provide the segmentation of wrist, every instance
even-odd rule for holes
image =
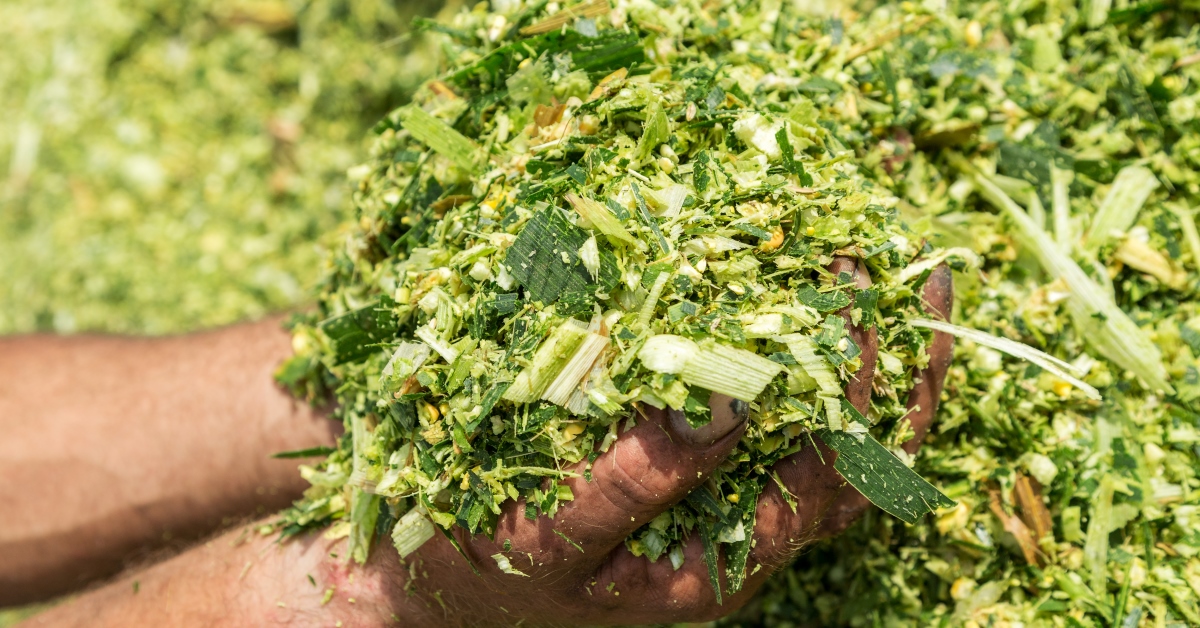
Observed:
[[[295,545],[301,553],[299,560],[289,567],[286,577],[298,590],[290,594],[302,607],[316,595],[320,612],[314,616],[322,617],[319,625],[364,626],[389,626],[416,627],[445,625],[445,613],[437,604],[436,597],[423,595],[416,590],[414,579],[420,578],[419,565],[415,570],[403,564],[394,549],[381,543],[374,547],[366,564],[361,565],[349,560],[347,544],[344,539],[328,540],[318,531],[307,537],[289,541],[284,545]]]

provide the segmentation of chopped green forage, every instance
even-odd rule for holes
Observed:
[[[649,212],[645,201],[636,183],[631,183],[631,192],[636,202],[636,206],[638,211],[638,216],[646,226],[648,226],[656,237],[654,241],[659,248],[660,253],[665,254],[670,252],[671,248],[664,237],[657,221]]]
[[[602,204],[592,199],[568,193],[563,197],[591,227],[604,234],[625,242],[632,244],[637,241],[625,228],[621,220],[614,216],[611,211]]]
[[[670,138],[670,123],[666,114],[658,103],[654,103],[647,117],[642,135],[638,144],[638,155],[642,160],[651,156],[653,150]]]
[[[397,521],[392,531],[392,538],[394,545],[402,558],[406,557],[418,549],[435,534],[435,528],[433,524],[419,507],[414,507]]]
[[[398,110],[397,115],[403,128],[409,131],[415,139],[425,144],[435,152],[447,158],[461,169],[469,170],[474,167],[479,149],[476,144],[455,130],[449,125],[417,106],[411,105]]]
[[[493,560],[496,562],[497,566],[503,573],[525,577],[529,577],[527,574],[513,567],[508,557],[501,553],[497,553],[492,555]]]

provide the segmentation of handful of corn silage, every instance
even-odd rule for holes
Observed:
[[[533,5],[506,16],[477,9],[444,26],[453,67],[378,125],[373,161],[353,170],[361,230],[333,259],[323,286],[320,323],[296,327],[297,354],[280,378],[315,395],[320,384],[335,387],[348,434],[320,467],[303,469],[314,488],[285,518],[285,533],[332,523],[350,537],[350,554],[363,561],[377,531],[390,532],[403,555],[452,525],[489,536],[504,503],[524,499],[527,517],[552,516],[571,491],[549,479],[566,477],[565,468],[604,452],[644,406],[682,410],[695,426],[709,422],[708,396],[716,392],[750,403],[750,426],[736,451],[707,485],[627,539],[633,553],[682,564],[681,538],[699,533],[716,583],[715,554],[725,544],[732,589],[743,580],[758,493],[773,479],[770,465],[820,438],[840,453],[837,467],[873,502],[909,522],[951,501],[914,473],[872,433],[895,447],[907,431],[904,402],[931,332],[908,323],[921,312],[917,292],[932,268],[948,259],[961,266],[971,252],[934,250],[898,219],[895,197],[859,173],[852,148],[814,103],[786,85],[817,78],[768,45],[746,48],[721,32],[735,8],[732,3],[715,6],[712,23],[680,24],[672,13],[627,11],[598,0],[561,14]],[[865,417],[844,401],[843,385],[861,366],[861,350],[848,334],[843,308],[853,323],[878,328],[880,369],[875,401]],[[823,269],[838,255],[863,259],[875,280],[868,290]],[[694,43],[676,48],[663,28]],[[762,86],[764,65],[777,68],[766,90]]]
[[[441,27],[451,68],[378,126],[373,161],[352,171],[361,229],[330,262],[319,316],[296,326],[297,354],[280,378],[313,397],[335,389],[348,434],[324,464],[303,469],[315,486],[282,520],[285,533],[333,523],[361,561],[376,535],[390,533],[402,554],[451,525],[486,534],[504,501],[525,498],[528,516],[550,516],[570,494],[545,482],[610,443],[640,404],[679,408],[702,423],[709,391],[751,401],[751,425],[734,455],[708,485],[628,539],[633,552],[678,561],[677,541],[689,533],[726,552],[732,587],[740,584],[755,500],[772,462],[819,437],[839,450],[841,464],[886,463],[904,482],[844,474],[873,501],[906,523],[877,515],[773,582],[741,619],[756,622],[880,623],[1001,621],[1075,625],[1197,622],[1200,540],[1190,526],[1197,502],[1194,395],[1200,339],[1192,299],[1200,242],[1190,211],[1197,193],[1195,20],[1165,5],[1075,7],[1069,3],[914,5],[816,14],[786,2],[588,2],[571,8],[514,2],[483,5]],[[957,501],[956,505],[888,453],[907,437],[903,403],[931,327],[962,335],[939,421],[917,468]],[[870,412],[861,416],[841,402],[841,388],[860,363],[837,310],[880,332],[880,366]],[[960,268],[958,322],[982,333],[923,319],[914,295],[929,270],[943,259]],[[837,254],[864,259],[876,284],[863,292],[821,270]]]

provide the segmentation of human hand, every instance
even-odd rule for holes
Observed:
[[[752,574],[741,592],[719,605],[711,587],[701,542],[694,537],[685,544],[685,564],[676,571],[666,559],[654,563],[630,553],[623,544],[627,536],[697,488],[731,452],[744,430],[747,405],[716,394],[710,401],[714,420],[699,430],[691,428],[680,413],[642,408],[644,418],[593,463],[591,482],[579,476],[566,481],[576,498],[562,507],[554,518],[525,519],[523,503],[509,503],[499,521],[494,540],[456,530],[455,537],[480,576],[474,575],[456,549],[443,536],[436,537],[401,564],[394,551],[375,551],[371,560],[392,578],[390,608],[404,608],[402,617],[411,622],[444,625],[478,625],[642,624],[713,619],[743,605],[770,574],[787,564],[809,542],[839,533],[870,505],[832,466],[836,454],[823,445],[808,447],[776,464],[774,468],[797,502],[794,512],[774,483],[764,491],[756,508],[755,542],[746,570]],[[935,333],[930,362],[908,400],[914,438],[903,446],[914,453],[931,423],[951,355],[952,338]],[[850,402],[864,414],[869,404],[878,348],[874,329],[851,328],[851,336],[862,349],[863,365],[845,391]],[[950,270],[942,265],[928,278],[923,294],[927,311],[948,319],[952,299]],[[871,285],[864,265],[841,257],[829,268],[833,273],[850,272],[860,288]],[[491,556],[500,553],[527,577],[503,572]]]

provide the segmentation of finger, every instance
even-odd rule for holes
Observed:
[[[953,336],[942,332],[934,332],[932,341],[927,349],[930,359],[927,367],[914,375],[914,387],[910,392],[907,402],[909,420],[915,436],[901,445],[908,454],[915,454],[935,417],[946,374],[953,356]],[[945,321],[949,320],[953,303],[953,278],[949,267],[943,264],[937,267],[929,276],[922,290],[922,307],[926,314]],[[854,488],[847,486],[825,515],[818,536],[824,538],[838,534],[856,520],[871,504]]]
[[[936,330],[927,351],[930,357],[927,367],[914,376],[914,387],[908,399],[908,408],[912,411],[909,416],[915,436],[901,446],[909,455],[916,452],[934,419],[948,370],[953,357],[954,336]],[[943,263],[930,274],[922,290],[922,308],[930,317],[949,322],[953,305],[953,279],[951,269]]]
[[[628,535],[686,496],[691,490],[705,481],[709,475],[729,454],[742,434],[749,409],[746,403],[716,393],[710,397],[711,423],[692,429],[681,412],[645,408],[636,425],[624,433],[590,467],[590,480],[585,476],[586,462],[572,469],[579,475],[562,482],[571,488],[574,499],[563,504],[553,519],[541,515],[532,521],[525,517],[523,503],[506,509],[498,524],[495,544],[489,544],[485,538],[470,541],[486,551],[508,539],[513,551],[520,555],[530,554],[527,563],[536,571],[599,565],[613,548],[623,543]]]
[[[677,570],[665,556],[654,563],[644,557],[635,556],[622,546],[612,552],[585,588],[586,599],[607,623],[622,624],[641,624],[663,622],[700,622],[715,619],[737,607],[735,600],[726,599],[718,605],[703,554],[703,544],[694,533],[684,543],[684,563]],[[725,572],[723,557],[719,557],[717,571],[723,576]],[[728,592],[727,582],[722,576],[721,587],[724,592]],[[647,611],[652,609],[658,616],[652,616]]]
[[[878,353],[878,339],[875,327],[868,321],[860,321],[860,325],[852,325],[852,311],[855,305],[853,297],[850,304],[837,312],[846,320],[851,338],[861,349],[862,367],[855,373],[846,387],[846,398],[860,413],[866,413],[870,400]],[[854,284],[859,290],[869,288],[872,283],[869,273],[863,262],[845,257],[839,257],[829,266],[830,270],[836,274],[849,273]]]
[[[837,454],[816,438],[809,437],[809,446],[775,464],[773,469],[790,495],[786,497],[780,485],[772,484],[765,489],[756,509],[755,545],[750,559],[772,570],[789,561],[797,551],[816,537],[819,523],[846,483],[833,466]],[[860,325],[849,325],[849,335],[860,348],[862,365],[846,386],[846,397],[859,412],[867,414],[877,358],[877,334],[874,326],[865,327],[860,320]],[[862,290],[871,286],[871,280],[865,264],[845,257],[835,259],[828,269],[836,275],[847,273],[856,287]],[[839,312],[850,324],[853,302]]]

